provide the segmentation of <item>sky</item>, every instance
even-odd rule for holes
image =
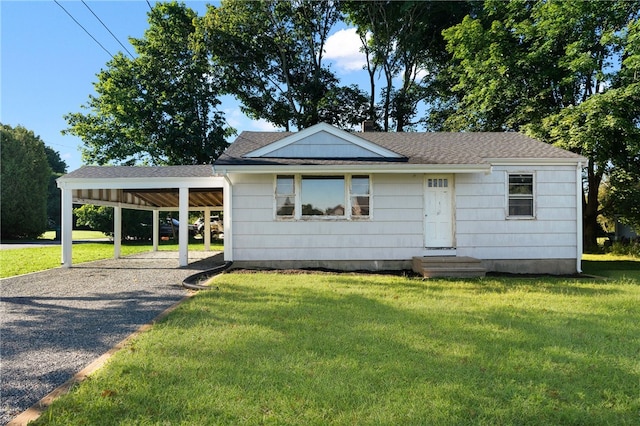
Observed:
[[[149,7],[145,0],[115,1],[85,1],[89,8],[80,1],[58,1],[62,8],[54,1],[0,0],[0,122],[13,127],[20,125],[40,136],[46,145],[58,152],[71,171],[83,166],[80,148],[83,142],[75,136],[60,134],[68,127],[63,115],[74,112],[82,112],[81,106],[87,103],[90,94],[94,94],[93,84],[97,79],[96,75],[118,51],[125,51],[119,41],[131,52],[136,52],[128,42],[129,37],[141,38],[148,27],[147,14]],[[344,26],[335,28],[326,46],[325,57],[343,84],[358,84],[366,91],[363,53],[359,52],[360,42],[353,29]],[[225,113],[227,122],[239,132],[246,130],[274,130],[268,122],[250,120],[242,114],[236,101],[230,97],[223,97],[221,108]],[[207,1],[185,1],[186,5],[196,11],[201,16],[205,14]]]

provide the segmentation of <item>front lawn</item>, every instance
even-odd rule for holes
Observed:
[[[214,280],[219,290],[199,293],[112,358],[108,365],[52,405],[35,424],[86,424],[427,424],[431,425],[468,424],[637,424],[640,417],[640,262],[631,264],[634,276],[615,280],[540,278],[490,278],[474,280],[430,280],[382,275],[326,274],[229,273]]]

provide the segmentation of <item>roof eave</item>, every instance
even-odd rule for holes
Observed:
[[[575,157],[553,158],[485,158],[486,161],[492,165],[497,166],[529,166],[552,165],[575,165],[579,163],[586,163],[588,159],[581,156],[577,156]]]
[[[98,188],[119,189],[138,189],[142,188],[149,189],[180,188],[180,187],[195,188],[203,188],[222,187],[224,178],[216,176],[201,177],[140,177],[106,178],[94,178],[90,177],[78,178],[63,177],[57,179],[57,186],[61,189],[94,189]]]
[[[234,173],[252,174],[291,173],[345,173],[349,174],[358,173],[384,173],[397,174],[420,173],[487,173],[491,171],[491,164],[418,164],[396,163],[388,163],[377,165],[368,164],[314,165],[219,165],[214,165],[214,171],[221,174]]]

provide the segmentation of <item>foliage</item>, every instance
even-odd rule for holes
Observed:
[[[74,213],[77,218],[77,224],[80,226],[86,226],[93,230],[101,231],[106,235],[112,237],[113,235],[114,224],[113,207],[86,204],[74,209]],[[122,234],[123,238],[136,239],[150,239],[152,236],[152,227],[148,225],[152,224],[152,212],[139,210],[127,209],[122,209]]]
[[[631,256],[640,259],[640,239],[636,238],[637,239],[625,242],[614,242],[609,249],[608,252],[614,255],[621,256]]]
[[[338,2],[328,1],[303,0],[295,2],[268,0],[249,2],[242,0],[223,0],[219,7],[209,6],[201,28],[212,56],[212,67],[220,72],[225,91],[235,96],[242,104],[242,111],[253,119],[264,119],[276,126],[289,130],[292,126],[301,129],[323,121],[343,127],[359,124],[363,117],[359,114],[366,106],[366,97],[356,86],[342,87],[334,74],[323,62],[324,48],[331,29],[340,18]]]
[[[586,197],[584,204],[585,244],[587,248],[596,246],[598,216],[601,212],[598,205],[598,192],[601,182],[612,166],[636,171],[640,161],[640,106],[638,64],[638,18],[640,14],[640,2],[618,1],[607,2],[517,1],[511,2],[487,1],[478,17],[466,16],[462,23],[445,31],[444,36],[453,60],[446,76],[453,92],[452,102],[442,104],[449,110],[432,116],[443,121],[437,125],[447,130],[488,131],[524,131],[547,142],[556,144],[588,157]]]
[[[58,152],[49,147],[45,146],[45,151],[48,163],[52,171],[49,180],[47,206],[47,211],[48,225],[60,225],[61,221],[61,192],[57,185],[56,180],[67,172],[67,165],[61,158]]]
[[[219,290],[199,293],[116,354],[104,368],[52,404],[36,424],[298,424],[635,424],[640,407],[637,392],[638,379],[637,350],[640,332],[639,288],[637,279],[591,280],[486,278],[482,280],[424,280],[405,277],[346,274],[255,274],[222,274],[214,281]]]
[[[12,127],[8,125],[0,124],[1,177],[0,230],[0,236],[4,239],[34,238],[43,233],[47,228],[47,190],[51,173],[48,163],[43,141],[31,131],[21,126]]]
[[[425,101],[434,95],[434,77],[450,60],[441,31],[461,21],[464,16],[472,11],[472,4],[468,2],[437,2],[407,1],[399,2],[377,1],[362,2],[358,1],[348,1],[343,4],[349,22],[356,25],[367,59],[371,95],[368,119],[381,121],[380,128],[385,131],[391,130],[391,121],[395,122],[395,131],[406,131],[417,123],[415,119],[419,103]],[[375,76],[378,72],[383,74],[384,86],[381,91],[382,102],[375,108]],[[377,116],[376,109],[380,111],[381,117]]]
[[[142,39],[130,39],[138,55],[131,60],[122,53],[117,54],[98,75],[98,80],[94,85],[97,96],[91,96],[84,107],[89,113],[73,113],[65,116],[70,127],[64,132],[80,137],[84,142],[83,153],[85,162],[101,164],[114,163],[133,164],[142,162],[156,165],[211,164],[227,146],[225,138],[233,132],[226,126],[223,115],[217,108],[220,81],[209,66],[208,55],[196,30],[197,15],[183,4],[158,2],[149,13],[149,26]]]

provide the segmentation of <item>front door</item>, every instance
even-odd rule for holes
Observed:
[[[453,247],[453,225],[452,202],[453,179],[451,175],[427,175],[425,185],[425,247],[432,248],[449,248]]]

